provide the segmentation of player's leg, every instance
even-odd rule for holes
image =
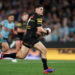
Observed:
[[[2,50],[7,51],[9,48],[9,46],[7,42],[2,42]]]
[[[45,69],[49,68],[47,66],[47,56],[46,58],[47,51],[46,47],[40,42],[39,42],[35,44],[34,47],[41,52],[41,57],[43,62],[44,68]]]
[[[0,38],[1,42],[2,50],[7,51],[9,48],[8,42],[7,41],[9,40],[2,37]]]
[[[24,46],[25,45],[22,45],[21,50],[20,50],[16,53],[6,54],[2,54],[1,58],[3,58],[10,57],[15,59],[16,58],[24,59],[27,55],[29,51],[29,48]]]
[[[41,43],[43,42],[39,42],[35,44],[34,47],[39,50],[40,50],[41,54],[41,58],[47,59],[47,54],[46,56],[47,52],[47,48]]]
[[[14,58],[17,58],[12,56],[13,53],[13,56],[15,52],[16,54],[20,49],[22,44],[23,43],[19,40],[15,42],[16,48],[12,49],[7,50],[9,51],[4,52],[4,57],[8,56],[9,58],[10,56],[13,57],[12,61],[12,62],[16,62],[18,61]],[[8,55],[5,55],[6,54]]]
[[[18,39],[15,43],[16,49],[16,51],[19,51],[22,45],[22,42],[19,40]]]
[[[55,69],[49,69],[47,65],[47,57],[46,53],[47,55],[47,50],[45,46],[40,42],[39,42],[35,44],[34,47],[39,50],[40,50],[41,54],[41,58],[43,63],[44,71],[44,73],[47,73],[55,71]]]
[[[27,56],[28,52],[29,52],[29,48],[23,45],[22,44],[21,51],[20,49],[17,53],[5,54],[4,53],[3,58],[8,57],[14,58],[18,58],[22,59]]]
[[[17,53],[16,49],[10,49],[5,52],[2,53],[6,54]]]
[[[11,51],[11,53],[16,53],[17,55],[17,52],[21,49],[22,43],[22,41],[20,40],[16,40],[15,43],[16,48],[11,50],[9,52]],[[12,62],[16,62],[18,61],[14,58],[13,60],[12,58]]]
[[[7,40],[6,40],[2,38],[1,39],[2,44],[2,48],[5,52],[6,51],[9,49],[9,44],[8,46]],[[16,54],[17,53],[7,54],[6,54],[2,52],[0,55],[0,60],[1,58],[10,57],[15,58]]]
[[[9,49],[8,45],[9,46],[7,42],[4,41],[7,41],[1,38],[2,44],[3,49],[2,47],[2,49],[6,51],[8,50],[8,52],[4,53],[3,51],[0,55],[1,55],[0,58],[6,58],[7,57],[16,58],[16,53],[14,53],[8,54],[10,49]],[[7,49],[6,47],[7,45]]]
[[[22,45],[22,41],[18,40],[14,42],[16,43],[15,44],[16,48],[10,49],[6,52],[4,53],[7,54],[16,53],[20,50]]]
[[[19,41],[15,41],[15,44],[16,48],[7,49],[9,50],[3,53],[6,54],[16,53],[20,50],[22,45],[22,41],[18,40]]]
[[[29,48],[23,45],[22,44],[21,50],[18,51],[16,55],[17,58],[24,59],[27,55],[29,51]]]

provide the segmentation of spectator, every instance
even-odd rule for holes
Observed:
[[[41,5],[42,3],[45,8],[45,12],[44,23],[43,22],[44,27],[49,27],[53,30],[52,31],[51,35],[50,35],[45,38],[48,38],[50,42],[51,41],[70,41],[74,39],[75,39],[75,36],[74,38],[73,34],[75,30],[75,10],[74,5],[75,1],[74,0],[70,1],[72,0],[0,0],[0,21],[4,20],[9,13],[14,13],[15,15],[15,20],[18,21],[21,14],[21,13],[26,11],[27,12],[30,14],[34,12],[35,5],[40,3]],[[7,5],[6,3],[7,1]]]

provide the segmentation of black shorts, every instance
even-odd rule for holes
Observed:
[[[24,39],[23,41],[23,45],[29,48],[32,48],[34,45],[35,44],[40,41],[35,38],[30,38],[32,39]]]

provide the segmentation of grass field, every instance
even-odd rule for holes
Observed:
[[[18,60],[18,62],[16,63],[11,62],[11,60],[0,60],[0,75],[44,75],[43,72],[42,64],[41,60]],[[75,75],[75,61],[59,61],[55,60],[57,61],[49,60],[48,62],[48,66],[50,66],[57,69],[56,70],[56,71],[50,74],[46,74],[49,75]]]

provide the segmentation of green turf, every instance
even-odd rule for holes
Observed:
[[[45,75],[43,73],[42,62],[39,60],[18,60],[18,62],[16,63],[11,62],[11,60],[0,60],[0,75]],[[48,61],[48,65],[54,68],[56,68],[56,71],[50,74],[51,75],[75,75],[75,61]]]

